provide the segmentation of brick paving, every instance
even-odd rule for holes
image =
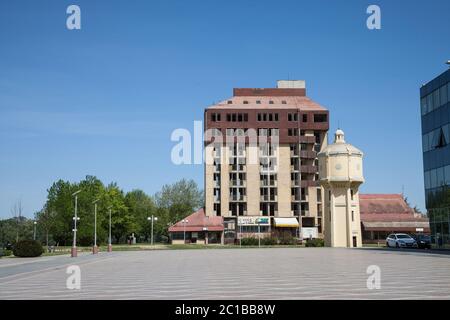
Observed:
[[[450,255],[403,250],[318,248],[258,248],[252,249],[158,250],[102,253],[95,256],[87,254],[74,258],[64,256],[44,257],[36,259],[0,259],[0,299],[279,299],[450,299]],[[66,289],[66,268],[70,265],[78,265],[81,269],[81,290]],[[378,265],[381,270],[381,289],[368,290],[366,285],[367,277],[366,270],[369,265]]]

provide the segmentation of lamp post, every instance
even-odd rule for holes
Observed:
[[[37,222],[35,221],[33,222],[34,226],[33,239],[34,240],[36,240],[36,228]]]
[[[98,252],[97,239],[97,202],[101,199],[96,199],[98,200],[93,201],[94,207],[94,242],[93,249],[92,253],[95,254],[99,253]]]
[[[77,257],[76,239],[77,227],[77,222],[79,219],[79,217],[77,215],[77,202],[78,194],[82,191],[80,190],[79,190],[71,195],[74,197],[75,197],[75,214],[73,218],[74,222],[73,235],[73,245],[71,251],[71,257]]]
[[[186,227],[185,229],[187,223],[190,221],[186,219],[183,219],[182,221],[184,229],[183,230],[184,240],[184,244],[186,244],[185,232],[186,230],[185,231]]]
[[[112,208],[111,206],[107,209],[109,209],[109,234],[108,243],[108,247],[107,251],[110,252],[112,252],[112,246],[111,229],[111,214]]]
[[[260,221],[259,217],[257,221],[258,225],[258,247],[260,247],[261,238],[260,227]]]
[[[153,247],[154,240],[153,233],[153,229],[154,221],[157,221],[158,219],[158,218],[152,215],[152,216],[147,218],[148,221],[151,221],[151,244]]]

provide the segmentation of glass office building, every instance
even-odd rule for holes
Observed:
[[[435,247],[450,247],[450,237],[449,233],[450,215],[450,101],[450,69],[449,69],[420,88],[421,108],[422,138],[425,194],[426,200],[426,205],[430,221],[430,225],[433,242]]]

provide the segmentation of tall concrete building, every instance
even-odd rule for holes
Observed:
[[[435,246],[450,246],[450,153],[450,68],[420,88],[421,108],[422,139],[425,193],[426,205],[430,222],[431,234]]]
[[[224,241],[228,243],[242,237],[263,237],[275,232],[289,232],[294,235],[306,237],[323,237],[322,204],[323,192],[318,183],[318,162],[317,155],[327,144],[327,133],[329,126],[329,114],[326,109],[306,96],[305,81],[296,81],[278,81],[276,88],[235,88],[232,97],[207,108],[205,112],[205,150],[206,154],[205,175],[205,216],[222,216],[224,220]]]
[[[332,247],[361,247],[362,243],[360,214],[359,193],[357,188],[364,182],[363,171],[363,153],[352,145],[345,142],[344,137],[344,132],[338,128],[335,134],[335,142],[329,145],[318,155],[319,159],[319,171],[320,183],[324,188],[325,195],[324,202],[324,221],[326,230],[325,235],[325,245]]]

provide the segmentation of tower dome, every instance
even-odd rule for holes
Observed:
[[[338,182],[336,183],[348,182],[352,184],[360,184],[364,182],[362,167],[363,152],[357,148],[350,144],[345,142],[344,133],[340,128],[335,133],[335,138],[334,143],[330,144],[322,151],[318,154],[319,162],[319,175],[321,183],[327,183]]]

